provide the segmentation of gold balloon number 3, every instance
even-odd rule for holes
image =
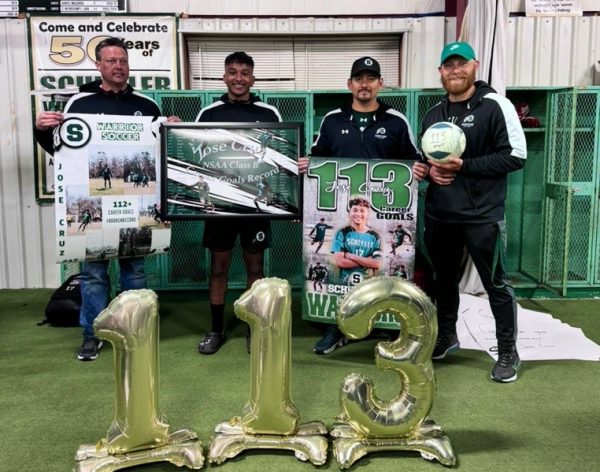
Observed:
[[[413,284],[396,277],[376,277],[363,282],[348,293],[338,308],[337,319],[340,329],[351,339],[362,339],[372,331],[375,322],[382,314],[391,313],[401,325],[399,338],[391,342],[380,342],[376,347],[376,364],[378,368],[395,372],[400,377],[401,389],[393,399],[385,401],[376,397],[372,380],[356,372],[347,376],[340,391],[341,423],[335,425],[331,434],[334,438],[334,452],[340,468],[348,468],[357,460],[369,452],[389,450],[416,450],[427,460],[438,459],[443,465],[454,465],[457,461],[449,440],[440,427],[427,418],[432,407],[436,385],[431,357],[437,334],[437,321],[435,308],[425,293]]]

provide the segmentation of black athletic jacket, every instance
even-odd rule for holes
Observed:
[[[430,181],[426,195],[426,215],[440,221],[452,223],[481,223],[503,221],[507,189],[507,173],[523,168],[527,156],[525,136],[513,104],[483,81],[477,81],[475,93],[468,103],[466,112],[454,123],[461,127],[466,136],[466,148],[462,156],[463,165],[452,184],[445,186],[438,185]],[[448,120],[448,101],[446,97],[427,112],[422,122],[421,136],[429,126],[435,123]]]
[[[230,101],[227,94],[223,94],[218,101],[201,109],[196,119],[197,122],[281,122],[282,118],[278,110],[272,106],[260,101],[259,97],[254,94],[250,94],[250,99],[246,102]]]
[[[311,149],[311,155],[318,157],[349,157],[383,159],[420,160],[420,155],[415,144],[414,136],[407,120],[403,114],[378,100],[379,106],[374,116],[374,120],[362,133],[351,117],[352,110],[350,103],[330,112],[323,118],[318,135]]]
[[[136,91],[129,84],[126,89],[117,93],[100,89],[101,79],[81,86],[78,93],[71,98],[65,106],[64,113],[98,114],[152,116],[157,117],[161,115],[158,105],[150,98]],[[53,154],[53,129],[41,131],[34,128],[34,136],[40,144],[49,154]]]

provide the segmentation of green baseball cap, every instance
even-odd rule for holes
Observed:
[[[441,64],[443,64],[449,57],[454,56],[459,56],[467,60],[475,59],[475,53],[472,47],[468,43],[464,42],[453,42],[447,44],[443,49],[441,55]]]

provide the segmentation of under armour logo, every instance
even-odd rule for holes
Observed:
[[[366,118],[360,118],[359,121],[362,122],[366,122],[369,120]]]
[[[341,134],[349,134],[349,130],[347,129],[342,129],[341,132]]]

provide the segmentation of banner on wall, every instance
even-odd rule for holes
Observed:
[[[355,285],[371,277],[383,275],[400,277],[409,280],[413,279],[415,259],[415,244],[417,237],[417,209],[418,185],[411,172],[412,161],[363,160],[348,158],[319,158],[311,157],[304,188],[303,249],[303,262],[305,273],[303,304],[303,319],[320,322],[334,322],[338,304],[343,296]],[[385,313],[378,322],[379,326],[397,325],[391,316]]]
[[[79,114],[67,114],[64,121],[56,132],[55,171],[55,212],[57,248],[56,257],[57,262],[109,259],[119,257],[132,257],[163,253],[169,250],[170,232],[169,225],[161,221],[160,204],[160,189],[161,185],[159,128],[165,117],[154,121],[153,117]]]
[[[582,0],[525,0],[525,8],[526,16],[582,16],[583,12],[582,4]]]
[[[139,90],[149,90],[174,89],[178,87],[176,36],[176,18],[172,16],[150,17],[124,16],[39,16],[29,18],[31,48],[33,105],[36,115],[45,110],[61,111],[69,97],[78,91],[79,86],[100,78],[95,62],[95,46],[106,37],[114,36],[123,38],[127,45],[130,65],[130,85]],[[54,191],[54,162],[51,156],[47,156],[41,148],[36,148],[36,193],[39,200],[52,200]]]

